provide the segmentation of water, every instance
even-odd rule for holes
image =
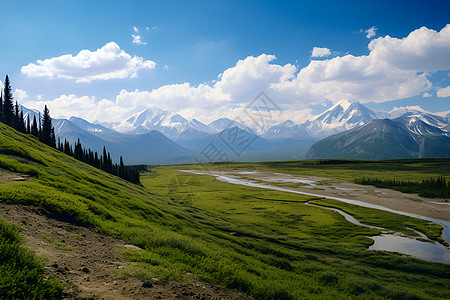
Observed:
[[[442,220],[431,218],[415,214],[392,209],[379,205],[371,204],[360,201],[331,196],[326,196],[313,193],[299,191],[286,188],[268,185],[256,183],[234,178],[223,176],[216,176],[218,180],[229,183],[243,185],[253,187],[263,188],[281,191],[306,195],[336,200],[347,203],[370,208],[377,209],[411,217],[422,219],[436,223],[443,227],[442,237],[450,244],[450,222]]]
[[[378,236],[370,237],[374,240],[374,244],[368,248],[371,250],[383,250],[402,253],[425,260],[446,263],[450,263],[450,252],[446,247],[436,242],[418,240],[413,238],[400,236],[396,234],[387,233],[386,229],[361,223],[352,216],[338,209],[332,208],[320,207],[333,210],[344,216],[346,220],[356,225],[380,229],[384,233]],[[218,180],[228,183],[274,190],[331,199],[360,206],[377,209],[390,212],[430,221],[439,224],[443,227],[442,237],[448,242],[450,242],[450,222],[405,212],[395,210],[378,205],[371,204],[360,201],[330,196],[325,196],[317,194],[298,191],[280,187],[251,182],[244,180],[229,177],[220,175],[215,175]],[[198,174],[203,174],[205,173],[192,172]]]
[[[388,232],[385,228],[368,225],[360,222],[352,216],[339,209],[315,205],[319,207],[337,212],[343,216],[348,221],[356,225],[380,230],[383,232],[381,235],[368,237],[374,241],[374,244],[369,247],[369,250],[384,250],[392,252],[397,252],[409,255],[421,259],[429,261],[445,263],[450,264],[450,252],[446,247],[436,242],[430,240],[423,234],[416,231],[416,233],[424,240],[418,240],[414,238],[402,236],[398,234]],[[311,205],[315,204],[305,203]]]
[[[374,241],[373,245],[369,247],[369,250],[384,250],[392,252],[397,252],[405,254],[428,261],[438,262],[450,264],[450,251],[444,246],[436,242],[425,242],[414,239],[393,234],[382,234],[380,235],[371,237]]]

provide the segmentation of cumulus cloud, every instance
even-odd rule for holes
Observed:
[[[46,104],[53,118],[67,118],[71,116],[76,116],[84,118],[91,121],[98,120],[96,119],[111,121],[124,118],[128,115],[130,109],[121,107],[114,103],[116,102],[105,99],[98,100],[96,97],[83,96],[79,97],[73,94],[68,95],[62,95],[55,99],[47,101],[27,101],[23,103],[25,107],[42,111],[42,110]]]
[[[330,55],[331,53],[330,49],[326,48],[316,47],[314,47],[312,51],[311,57],[325,57]]]
[[[430,93],[426,92],[424,93],[423,93],[422,97],[425,98],[433,97],[432,96]]]
[[[15,92],[14,90],[13,95],[14,101],[17,101],[18,103],[22,103],[24,100],[28,98],[28,94],[25,90],[19,89],[15,89]]]
[[[372,26],[372,27],[366,30],[364,30],[364,32],[366,33],[366,37],[369,39],[370,39],[376,35],[377,28],[374,26]],[[360,30],[362,31],[363,31],[363,30]]]
[[[448,25],[439,32],[423,27],[412,32],[405,38],[399,39],[388,36],[375,39],[369,43],[369,54],[360,56],[347,55],[321,61],[314,60],[306,67],[299,71],[295,79],[272,85],[272,88],[280,92],[291,93],[298,99],[306,98],[313,100],[325,99],[334,102],[347,98],[367,102],[372,101],[381,102],[406,98],[414,96],[430,90],[432,84],[428,78],[430,73],[440,70],[450,70],[450,62],[448,55],[450,48],[450,25]]]
[[[225,116],[231,117],[243,112],[245,108],[262,90],[284,111],[281,118],[308,119],[308,107],[312,104],[320,104],[328,101],[334,103],[343,99],[354,99],[363,102],[382,102],[407,98],[418,95],[426,96],[433,87],[429,79],[430,74],[438,70],[450,70],[450,62],[447,57],[450,52],[450,24],[438,32],[425,28],[417,29],[404,38],[380,37],[371,41],[368,46],[369,54],[360,56],[346,55],[323,60],[313,60],[305,67],[299,70],[293,64],[277,64],[275,55],[263,54],[256,56],[251,56],[239,61],[208,84],[193,85],[186,83],[166,85],[151,91],[123,90],[111,101],[105,99],[98,101],[89,97],[56,99],[62,114],[70,110],[72,103],[77,103],[79,116],[89,120],[114,121],[120,120],[136,112],[152,106],[178,112],[188,118],[197,118],[204,122]],[[438,96],[445,97],[450,91],[449,87],[438,90]],[[86,101],[87,105],[83,108],[82,101]]]
[[[136,34],[137,35],[133,34],[132,33],[132,38],[133,38],[132,42],[133,44],[142,45],[146,45],[147,43],[142,41],[142,37],[140,35]]]
[[[450,97],[450,86],[449,86],[445,88],[441,88],[437,90],[437,96],[440,98]]]
[[[146,69],[154,69],[156,65],[154,61],[145,60],[141,57],[136,56],[132,56],[124,51],[114,42],[110,42],[95,51],[83,50],[74,56],[70,54],[43,60],[38,60],[36,64],[31,63],[21,68],[22,74],[32,77],[64,78],[81,82],[91,82],[95,80],[102,80],[126,78],[132,78],[137,77],[137,72]]]

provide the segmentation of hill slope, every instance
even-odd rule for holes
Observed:
[[[406,297],[443,298],[450,296],[441,286],[450,278],[447,266],[404,257],[391,253],[368,251],[367,247],[372,242],[365,236],[379,234],[378,230],[352,225],[335,212],[304,204],[310,197],[246,187],[235,187],[206,176],[197,176],[198,188],[205,190],[204,198],[231,203],[239,210],[250,210],[247,214],[237,218],[228,218],[226,212],[201,210],[194,205],[181,204],[195,193],[189,185],[187,194],[178,192],[192,176],[181,176],[177,170],[158,169],[147,174],[145,180],[162,194],[157,194],[146,188],[132,184],[82,163],[42,144],[33,137],[21,134],[0,123],[0,167],[30,175],[31,181],[0,183],[0,200],[39,206],[66,220],[93,226],[104,232],[140,247],[142,251],[130,249],[124,252],[128,259],[136,263],[122,272],[147,278],[156,277],[167,280],[185,280],[194,276],[209,282],[217,282],[229,287],[238,289],[260,299],[331,298],[347,298],[358,296],[377,299]],[[413,223],[436,233],[440,229],[428,222],[385,213],[379,218],[395,218],[397,228],[411,227]],[[250,200],[252,205],[241,205]]]

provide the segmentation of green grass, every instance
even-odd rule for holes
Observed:
[[[0,167],[31,175],[31,182],[13,182],[0,184],[0,200],[36,205],[80,224],[87,224],[142,248],[143,252],[129,249],[124,252],[128,260],[135,263],[124,273],[150,278],[156,277],[165,280],[189,280],[191,273],[203,280],[238,289],[258,299],[351,299],[357,297],[371,299],[397,298],[412,299],[428,299],[449,298],[450,271],[447,265],[427,262],[393,253],[366,250],[372,242],[367,236],[379,234],[378,230],[352,225],[336,212],[305,204],[311,197],[255,188],[238,186],[216,181],[213,177],[180,173],[173,167],[160,167],[142,175],[141,181],[145,187],[137,186],[84,164],[42,144],[32,137],[21,135],[0,123],[0,161]],[[382,227],[394,226],[405,233],[415,219],[405,217]],[[440,228],[430,227],[427,236],[439,235]],[[398,215],[378,215],[375,210],[374,214],[383,221]],[[7,156],[22,157],[21,162]]]
[[[382,178],[386,180],[394,179],[398,180],[400,178],[406,181],[420,181],[435,177],[443,176],[447,178],[450,174],[450,158],[425,158],[423,159],[387,160],[388,161],[370,160],[363,161],[359,160],[335,160],[335,164],[332,159],[326,164],[319,164],[317,160],[290,161],[272,162],[248,163],[242,162],[230,163],[226,163],[215,165],[208,165],[208,168],[215,170],[249,170],[270,171],[290,174],[295,175],[303,175],[345,180],[353,183],[355,179],[370,178]],[[206,166],[198,165],[180,165],[178,169],[204,169]]]
[[[52,277],[46,278],[42,264],[37,256],[31,251],[24,246],[17,226],[0,219],[0,299],[57,299],[61,294],[63,286],[58,280]]]

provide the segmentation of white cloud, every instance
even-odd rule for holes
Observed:
[[[159,27],[157,26],[153,26],[152,29],[153,30],[159,29]]]
[[[14,93],[13,94],[14,102],[17,101],[18,103],[22,103],[24,100],[28,98],[28,95],[26,91],[21,89],[15,89]]]
[[[136,112],[152,106],[180,113],[187,118],[195,117],[204,122],[225,116],[234,116],[240,112],[263,90],[284,111],[281,118],[302,119],[307,118],[309,105],[323,103],[327,101],[335,103],[343,99],[354,99],[363,102],[382,102],[407,98],[418,95],[426,96],[433,87],[428,78],[431,73],[438,70],[450,70],[450,62],[447,58],[450,51],[450,24],[439,32],[424,28],[418,29],[401,40],[387,36],[372,40],[369,45],[369,54],[360,56],[346,55],[324,60],[312,60],[309,65],[300,70],[292,64],[281,65],[274,63],[276,56],[264,54],[255,57],[251,56],[241,60],[218,76],[217,80],[195,86],[188,83],[166,85],[151,91],[131,91],[123,90],[111,101],[105,99],[100,101],[88,97],[62,96],[56,100],[55,110],[59,110],[61,114],[66,113],[72,109],[80,116],[92,121],[96,119],[103,121],[115,121],[123,119]],[[448,88],[444,89],[437,92],[443,96]],[[85,100],[87,105],[82,105]]]
[[[430,93],[426,92],[424,93],[423,93],[422,97],[425,98],[433,97],[432,96]]]
[[[147,43],[142,41],[142,37],[140,35],[136,34],[137,35],[133,34],[132,35],[133,40],[132,42],[133,44],[142,45],[146,45]]]
[[[169,70],[169,66],[168,65],[164,65],[163,69],[165,70]]]
[[[450,86],[449,86],[445,88],[441,88],[437,90],[437,96],[440,98],[450,97]]]
[[[137,27],[135,26],[133,26],[133,30],[135,33],[139,33],[139,31]]]
[[[369,39],[370,39],[376,35],[377,28],[374,26],[372,26],[372,27],[366,30],[363,31],[366,33],[366,37]]]
[[[299,72],[295,79],[270,86],[280,92],[290,93],[298,99],[309,99],[313,102],[321,100],[329,100],[335,103],[342,99],[354,99],[364,102],[374,101],[381,102],[406,98],[414,96],[430,90],[432,84],[427,77],[431,72],[450,69],[450,61],[447,56],[450,51],[450,25],[448,25],[439,32],[423,27],[412,32],[406,37],[402,39],[392,38],[388,36],[372,40],[369,45],[369,55],[358,56],[346,55],[322,61],[312,60],[310,64]]]
[[[28,101],[23,103],[24,106],[31,109],[36,109],[41,111],[46,104],[53,118],[67,118],[71,116],[76,116],[84,118],[91,121],[98,119],[105,120],[117,120],[128,116],[129,109],[118,106],[112,101],[106,99],[98,100],[94,97],[85,96],[79,97],[73,94],[69,95],[62,95],[55,99],[48,101]]]
[[[102,80],[126,78],[132,78],[137,77],[137,71],[145,69],[154,69],[156,64],[152,61],[143,59],[142,57],[132,56],[124,51],[114,42],[110,42],[95,51],[83,50],[74,56],[70,54],[43,60],[38,60],[36,64],[32,63],[21,68],[21,72],[28,77],[36,77],[63,78],[77,81],[78,82],[90,82],[94,80]]]
[[[316,47],[314,47],[312,51],[311,57],[325,57],[330,55],[331,53],[330,49],[326,48]]]

